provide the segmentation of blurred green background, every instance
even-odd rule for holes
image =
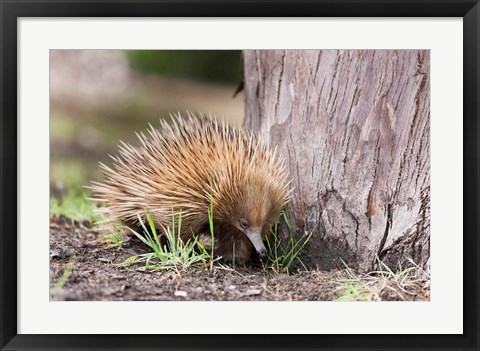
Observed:
[[[243,94],[232,97],[241,79],[241,51],[154,51],[150,50],[134,51],[106,50],[50,50],[50,179],[52,196],[59,199],[70,190],[79,191],[92,180],[101,180],[101,175],[98,170],[98,161],[109,163],[108,154],[115,154],[119,140],[136,143],[135,131],[144,131],[149,124],[158,125],[158,119],[169,118],[169,113],[190,111],[208,113],[224,118],[231,124],[240,125],[243,118]]]
[[[193,51],[189,50],[181,51],[163,51],[141,50],[127,51],[128,59],[131,67],[139,71],[146,73],[150,73],[175,78],[194,79],[202,81],[219,82],[234,84],[238,84],[240,75],[240,51]]]

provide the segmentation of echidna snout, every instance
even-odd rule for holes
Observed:
[[[261,228],[249,228],[244,230],[244,232],[253,245],[258,254],[262,257],[266,257],[266,249],[263,242],[261,234],[262,230]]]

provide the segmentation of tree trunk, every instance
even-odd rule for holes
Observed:
[[[245,90],[245,127],[262,135],[271,146],[278,146],[278,151],[284,155],[295,188],[289,210],[297,236],[313,230],[313,235],[302,253],[302,259],[309,265],[324,269],[340,268],[342,259],[351,267],[364,271],[375,269],[379,259],[393,269],[406,265],[409,257],[423,268],[429,267],[430,195],[429,126],[430,104],[429,51],[419,50],[291,50],[279,51],[244,51]]]

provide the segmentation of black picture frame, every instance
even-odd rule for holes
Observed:
[[[1,89],[0,102],[1,110],[0,127],[1,131],[0,206],[0,247],[1,253],[0,274],[0,346],[2,350],[107,350],[175,350],[188,349],[211,350],[249,349],[268,350],[280,349],[301,350],[322,349],[341,350],[421,350],[425,349],[479,350],[479,309],[478,298],[479,266],[478,213],[479,85],[480,6],[477,0],[423,0],[419,1],[381,0],[299,0],[261,0],[257,1],[241,0],[178,0],[174,1],[148,0],[99,1],[79,0],[57,1],[39,0],[23,1],[1,0]],[[463,17],[463,95],[464,111],[463,119],[464,209],[463,221],[464,257],[463,267],[464,295],[464,333],[460,335],[235,335],[196,335],[180,337],[176,335],[33,335],[17,334],[17,236],[17,85],[17,18],[22,17],[157,17],[179,16],[184,17],[255,17],[259,16],[280,17]]]

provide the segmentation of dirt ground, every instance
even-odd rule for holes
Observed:
[[[100,235],[94,231],[90,222],[75,222],[63,217],[53,216],[50,221],[50,264],[51,286],[58,286],[51,289],[51,301],[80,300],[226,300],[242,301],[247,300],[269,301],[288,300],[336,300],[340,295],[339,285],[334,282],[346,277],[346,273],[342,271],[323,272],[319,271],[300,272],[290,275],[267,272],[258,267],[250,266],[233,269],[227,266],[210,269],[192,269],[179,274],[171,271],[146,272],[126,269],[118,265],[132,255],[145,252],[146,248],[140,241],[132,239],[123,244],[121,248],[113,247],[100,239]],[[409,300],[424,300],[426,293],[420,289],[417,293],[411,294]],[[394,297],[384,296],[384,299],[398,299]],[[67,270],[71,270],[71,275],[63,274]],[[64,284],[59,282],[63,279],[67,280]]]

